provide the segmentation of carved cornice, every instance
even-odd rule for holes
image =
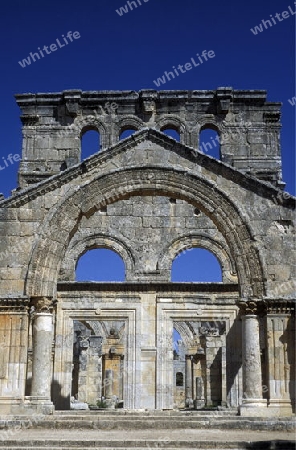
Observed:
[[[294,313],[295,313],[295,301],[283,301],[265,300],[266,309],[266,313],[269,314],[276,314],[274,315],[281,314],[290,315]]]
[[[268,314],[284,314],[289,315],[295,313],[295,300],[277,300],[265,299],[263,300],[239,300],[237,303],[240,309],[240,313],[243,315],[258,315],[262,316]]]
[[[29,310],[30,302],[29,298],[25,297],[13,297],[15,298],[9,297],[11,298],[0,298],[0,312],[28,312]]]
[[[58,292],[75,292],[79,291],[96,292],[126,292],[130,293],[147,292],[168,293],[183,292],[194,293],[198,292],[211,293],[216,293],[223,294],[221,293],[236,294],[239,288],[237,284],[223,283],[209,283],[179,282],[171,283],[173,282],[126,282],[122,283],[87,282],[58,282]],[[202,299],[202,303],[207,302],[211,302],[211,298]],[[224,305],[225,300],[221,299]],[[230,302],[232,304],[234,300]]]

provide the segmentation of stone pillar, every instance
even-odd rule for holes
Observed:
[[[194,409],[200,409],[204,407],[205,405],[204,387],[203,378],[200,376],[199,376],[195,378],[196,388],[196,397],[194,401]]]
[[[105,379],[104,377],[105,382],[104,391],[104,395],[106,399],[111,399],[113,395],[113,371],[112,369],[109,369],[105,370]]]
[[[102,337],[94,335],[88,337],[89,343],[87,362],[87,403],[91,404],[95,404],[101,398],[102,394],[102,375],[101,377],[102,369]]]
[[[33,308],[34,306],[33,325],[33,348],[32,371],[31,405],[34,405],[38,411],[47,414],[51,413],[54,408],[51,399],[52,365],[52,352],[53,330],[53,303],[51,298],[41,297],[31,299]]]
[[[225,368],[222,364],[223,347],[225,347],[225,339],[223,335],[220,335],[219,327],[203,326],[200,329],[201,343],[202,341],[205,348],[206,368],[206,388],[205,392],[206,402],[206,406],[213,406],[224,405],[223,401],[226,396],[226,384],[223,377]],[[224,388],[225,393],[222,392]]]
[[[192,356],[190,355],[186,355],[185,358],[186,365],[185,368],[185,389],[186,403],[185,403],[187,407],[191,407],[193,405],[192,390]]]
[[[79,402],[88,402],[87,394],[88,394],[87,388],[88,372],[87,374],[88,366],[88,355],[89,341],[86,336],[80,336],[79,341],[79,363],[78,386],[78,394],[77,398]]]
[[[262,382],[261,361],[259,335],[259,331],[258,310],[261,305],[259,302],[253,301],[244,301],[239,304],[243,313],[242,317],[243,325],[243,334],[242,339],[243,345],[242,352],[243,374],[243,393],[242,405],[240,405],[240,416],[266,416],[267,414],[267,401],[262,398]]]
[[[294,351],[295,341],[295,319],[293,316],[295,306],[292,302],[284,301],[268,300],[267,305],[266,327],[267,333],[267,356],[268,378],[267,394],[268,398],[268,410],[271,415],[276,416],[290,416],[292,413],[292,405],[294,401],[293,392],[295,396],[295,387],[294,374],[295,356]]]

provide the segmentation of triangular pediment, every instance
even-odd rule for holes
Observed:
[[[130,169],[138,166],[174,168],[192,172],[203,176],[207,176],[213,180],[218,176],[237,184],[259,195],[270,198],[278,196],[281,191],[270,184],[247,174],[243,173],[227,164],[193,148],[180,143],[158,130],[150,128],[144,128],[125,139],[89,157],[80,163],[25,189],[18,191],[11,197],[0,202],[0,206],[5,206],[25,203],[31,199],[65,185],[70,184],[74,180],[81,178],[81,182],[90,181],[101,174],[122,169]],[[289,204],[292,197],[286,200]]]

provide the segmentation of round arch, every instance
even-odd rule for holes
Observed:
[[[238,282],[237,276],[235,268],[235,263],[228,250],[221,245],[222,244],[207,236],[199,234],[201,235],[186,235],[175,240],[163,251],[159,259],[158,265],[159,269],[166,270],[171,273],[172,265],[175,258],[181,253],[191,248],[203,248],[212,252],[219,262],[222,270],[223,282],[234,283]]]
[[[88,251],[94,249],[103,248],[115,251],[123,260],[125,267],[125,273],[127,280],[129,277],[129,273],[134,271],[134,259],[130,249],[123,243],[120,240],[109,235],[102,234],[84,235],[78,233],[77,237],[75,236],[74,240],[67,249],[65,256],[61,264],[59,276],[59,280],[66,281],[75,281],[75,271],[79,258]]]
[[[186,349],[190,349],[193,345],[195,342],[195,337],[192,331],[188,325],[185,321],[174,321],[173,325],[175,330],[179,333],[184,344],[186,348]]]
[[[176,131],[180,134],[180,143],[187,145],[188,145],[190,140],[189,137],[189,133],[187,128],[185,124],[178,116],[170,115],[163,115],[158,121],[157,119],[156,127],[161,131],[168,128],[174,129]]]
[[[101,148],[104,148],[108,146],[107,134],[107,130],[105,124],[95,116],[90,115],[85,117],[81,118],[80,117],[75,120],[74,125],[77,130],[77,134],[79,139],[81,139],[82,135],[86,132],[90,130],[92,130],[96,131],[100,133],[101,143]]]
[[[232,257],[236,263],[241,297],[253,296],[260,299],[264,294],[264,276],[259,254],[249,229],[238,208],[228,197],[209,181],[182,170],[153,167],[127,169],[117,172],[115,178],[113,173],[100,176],[79,186],[51,211],[44,222],[39,237],[33,250],[28,270],[25,294],[31,297],[38,296],[53,297],[56,293],[58,274],[71,237],[75,234],[79,222],[84,215],[90,215],[99,209],[117,200],[138,195],[159,195],[182,199],[204,212],[215,224],[224,237],[230,250]]]
[[[116,127],[116,133],[117,141],[118,141],[122,132],[129,129],[133,129],[136,131],[140,130],[141,128],[145,127],[144,123],[138,118],[134,116],[130,115],[132,116],[126,116],[117,122]]]
[[[213,115],[211,116],[210,114],[210,116],[198,118],[196,126],[194,128],[195,132],[199,134],[202,131],[206,129],[210,129],[216,131],[220,136],[223,132],[224,127],[225,128],[224,124],[222,123],[220,119]]]

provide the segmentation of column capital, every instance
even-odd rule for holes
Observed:
[[[261,315],[265,313],[266,307],[265,302],[261,300],[253,299],[240,299],[237,303],[237,305],[240,309],[240,313],[245,316],[250,315]]]
[[[39,297],[35,296],[37,297],[31,297],[31,301],[30,303],[33,308],[34,306],[34,313],[52,313],[56,302],[52,297]]]

